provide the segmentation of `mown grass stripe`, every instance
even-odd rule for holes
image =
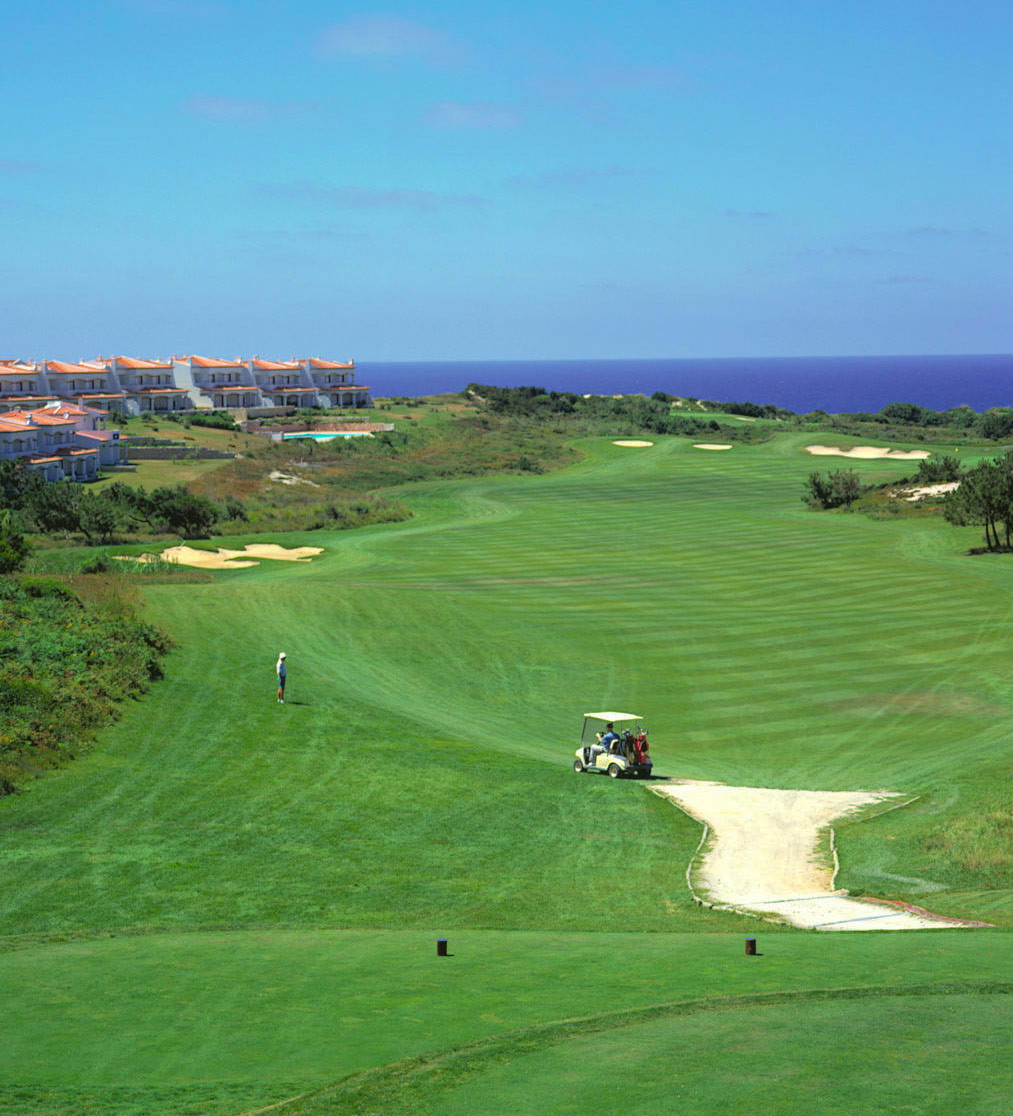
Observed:
[[[353,1076],[333,1085],[272,1106],[271,1110],[294,1116],[341,1116],[347,1112],[362,1116],[395,1110],[412,1111],[412,1095],[432,1088],[436,1082],[441,1092],[451,1090],[498,1063],[515,1060],[576,1038],[594,1036],[668,1018],[724,1011],[755,1011],[764,1007],[875,999],[897,996],[1007,995],[1013,992],[1013,981],[954,981],[904,987],[877,986],[813,989],[660,1003],[637,1009],[603,1013],[528,1027],[445,1050],[409,1058]],[[255,1116],[259,1110],[249,1110],[236,1116]]]

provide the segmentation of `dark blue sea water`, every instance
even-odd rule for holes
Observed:
[[[909,402],[938,411],[965,404],[977,411],[1013,404],[1013,355],[975,355],[965,356],[806,357],[778,358],[580,360],[360,363],[356,380],[371,387],[373,396],[417,396],[462,390],[470,381],[503,387],[535,385],[551,390],[601,394],[650,394],[659,390],[676,395],[723,401],[772,403],[800,414],[819,409],[830,412],[877,411],[889,402]]]

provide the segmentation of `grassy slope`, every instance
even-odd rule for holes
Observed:
[[[994,888],[1002,868],[962,868],[922,843],[933,825],[949,833],[966,803],[994,803],[996,778],[1009,759],[1008,724],[1013,691],[1007,628],[1013,572],[1007,562],[962,557],[970,536],[936,521],[897,523],[807,512],[798,496],[813,459],[801,452],[802,435],[719,454],[692,450],[686,440],[662,439],[650,450],[623,450],[595,440],[584,465],[547,477],[506,477],[404,490],[418,514],[407,524],[333,535],[288,536],[287,543],[326,545],[326,555],[307,566],[271,565],[217,576],[213,585],[151,586],[146,618],[164,625],[180,644],[156,693],[112,728],[96,754],[0,808],[1,932],[20,940],[118,927],[412,927],[459,934],[468,928],[559,930],[737,930],[757,925],[690,906],[681,877],[697,828],[641,786],[573,776],[567,766],[583,709],[627,707],[648,717],[659,773],[774,786],[844,789],[882,786],[923,796],[918,806],[842,831],[843,882],[923,902],[937,909],[1009,923],[1011,893]],[[896,938],[874,935],[861,966],[850,944],[785,934],[841,961],[840,984],[874,982],[862,965],[897,974]],[[280,1055],[275,1082],[338,1077],[330,1052],[309,1040],[313,1073]],[[968,970],[995,976],[992,934],[968,936]],[[272,667],[278,648],[290,652],[290,705],[273,703]],[[165,1081],[157,1070],[130,1072],[148,1046],[140,1038],[110,1081]],[[906,463],[853,462],[868,481],[900,475]],[[198,970],[212,987],[231,965],[200,949]],[[450,996],[462,1016],[479,1014],[474,988]],[[611,1000],[593,978],[574,976],[603,1009]],[[404,1052],[461,1040],[448,1032],[422,1044],[415,1031]],[[519,948],[515,967],[533,989],[541,980]],[[118,983],[122,954],[106,953],[106,983]],[[120,1025],[126,1032],[148,1001],[140,994]],[[308,1018],[319,1009],[310,991],[295,996]],[[390,1024],[366,1018],[358,1022],[368,1036]],[[789,965],[777,978],[783,988],[799,984]],[[217,1034],[220,1011],[199,1030]]]

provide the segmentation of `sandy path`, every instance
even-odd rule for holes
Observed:
[[[834,870],[818,852],[821,837],[835,819],[843,818],[864,805],[902,797],[888,792],[822,792],[727,786],[715,783],[687,781],[653,787],[709,827],[709,840],[693,882],[714,903],[783,919],[801,927],[825,930],[865,930],[935,928],[966,925],[955,920],[926,917],[890,906],[849,898],[844,890],[833,890]]]

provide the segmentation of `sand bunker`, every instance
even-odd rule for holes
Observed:
[[[832,823],[866,805],[901,797],[890,792],[817,792],[729,786],[707,782],[685,781],[654,787],[708,827],[706,846],[693,877],[693,884],[710,903],[785,920],[797,926],[828,931],[891,930],[966,926],[975,924],[899,909],[888,904],[850,898],[846,891],[834,889],[836,870],[831,863]],[[822,856],[819,850],[822,835],[830,829],[830,842],[824,841]]]
[[[852,458],[875,459],[885,458],[896,459],[924,459],[930,457],[930,452],[922,450],[904,451],[880,447],[858,446],[846,451],[838,447],[818,445],[812,445],[805,447],[810,454],[825,456],[830,455]]]
[[[729,450],[732,448],[732,444],[694,444],[693,448],[704,450],[710,450],[714,451]]]
[[[953,491],[959,487],[960,481],[955,481],[901,490],[898,494],[908,501],[917,501],[921,499],[944,494]]]
[[[650,441],[636,440],[615,440],[612,444],[617,446],[628,447],[648,447],[653,446],[654,443]]]
[[[309,561],[312,557],[322,553],[323,548],[317,547],[284,548],[275,544],[249,544],[242,550],[230,550],[222,547],[214,551],[204,550],[183,545],[168,548],[160,554],[143,554],[139,557],[121,557],[116,560],[151,562],[161,560],[204,569],[233,569],[259,565],[258,561],[241,559],[263,559],[294,561]]]

